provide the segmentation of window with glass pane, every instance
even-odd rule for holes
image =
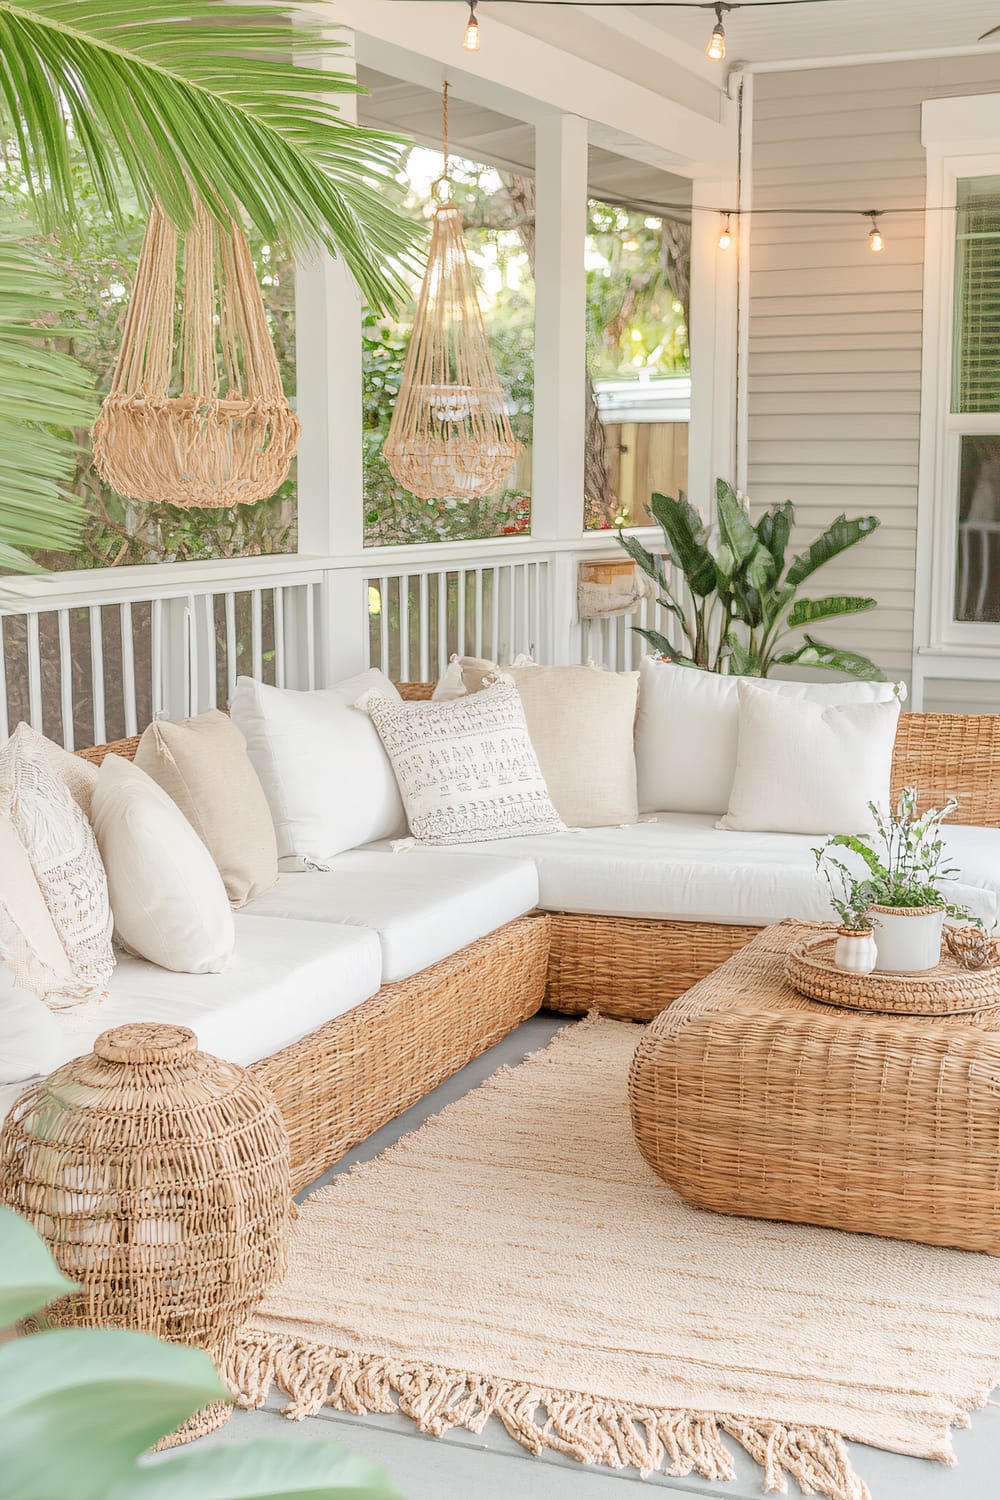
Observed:
[[[958,621],[1000,622],[1000,176],[961,179],[957,185],[957,220],[952,387],[952,411],[957,417],[974,416],[981,420],[964,432],[960,421],[953,425],[959,436],[959,488],[955,615]],[[982,417],[996,418],[995,431],[983,431]]]

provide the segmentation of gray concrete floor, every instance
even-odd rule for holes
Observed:
[[[641,1487],[708,1500],[753,1500],[763,1495],[762,1471],[731,1443],[737,1477],[733,1483],[708,1482],[695,1477],[682,1480],[656,1476],[644,1481],[635,1472],[585,1468],[554,1453],[534,1458],[510,1438],[499,1423],[493,1420],[479,1437],[460,1430],[440,1439],[419,1434],[406,1418],[382,1415],[358,1417],[329,1410],[296,1425],[279,1416],[283,1398],[274,1394],[264,1410],[235,1412],[226,1427],[201,1443],[238,1443],[261,1437],[293,1434],[300,1439],[339,1442],[383,1465],[406,1500],[629,1500]],[[857,1472],[868,1484],[874,1500],[1000,1500],[1000,1403],[973,1414],[971,1427],[953,1435],[958,1462],[954,1468],[854,1445],[851,1452]],[[340,1161],[314,1187],[380,1152],[504,1065],[513,1065],[548,1042],[566,1019],[544,1014],[533,1019]]]

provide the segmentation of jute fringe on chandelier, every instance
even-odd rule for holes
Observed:
[[[504,397],[490,351],[463,234],[462,216],[457,206],[445,202],[435,212],[428,264],[420,295],[401,386],[382,453],[395,479],[419,499],[478,498],[494,492],[509,472],[522,447],[513,435]]]
[[[177,231],[155,207],[145,234],[113,383],[94,428],[94,460],[101,478],[123,496],[153,504],[208,508],[252,504],[272,495],[286,478],[301,428],[285,397],[250,250],[242,231],[234,225],[228,233],[200,206],[183,245],[183,286],[178,285]],[[179,339],[175,346],[177,301],[181,301]]]

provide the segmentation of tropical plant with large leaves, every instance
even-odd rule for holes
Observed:
[[[183,229],[199,199],[223,220],[243,216],[259,233],[299,249],[321,246],[342,257],[372,307],[390,309],[407,290],[400,268],[413,252],[415,225],[395,206],[394,176],[403,142],[343,121],[335,99],[358,91],[354,77],[334,67],[341,44],[289,3],[250,3],[240,0],[39,0],[23,4],[0,0],[0,129],[8,151],[17,154],[41,230],[78,224],[72,143],[82,148],[98,198],[114,216],[125,180],[143,204],[158,200],[170,218]],[[74,450],[64,430],[80,423],[82,390],[64,361],[13,336],[0,339],[0,422],[14,423],[18,438],[9,448],[0,496],[0,567],[28,567],[27,552],[67,544],[79,524],[75,507],[58,505],[57,494],[71,474]],[[0,238],[0,316],[4,295],[20,296],[4,327],[31,325],[23,263],[10,268],[10,237]],[[5,394],[20,381],[31,386],[33,413],[24,422]],[[40,296],[37,316],[52,305]]]
[[[0,1468],[4,1500],[45,1500],[72,1495],[75,1500],[320,1500],[400,1500],[400,1495],[378,1467],[330,1442],[271,1439],[176,1454],[152,1464],[140,1461],[146,1450],[208,1404],[228,1398],[208,1357],[196,1349],[165,1344],[147,1335],[118,1329],[51,1329],[6,1343],[0,1350]],[[9,1210],[0,1206],[0,1329],[39,1312],[44,1306],[74,1290],[33,1228]]]
[[[877,516],[840,517],[788,562],[795,512],[791,501],[764,511],[755,525],[742,499],[724,479],[717,480],[717,526],[712,528],[685,496],[653,495],[650,507],[665,536],[666,556],[651,552],[634,537],[619,533],[620,544],[659,588],[659,604],[676,620],[679,647],[657,631],[638,627],[638,633],[672,661],[706,670],[766,678],[776,666],[823,668],[870,680],[881,680],[884,674],[868,657],[817,640],[807,629],[818,623],[876,608],[875,598],[843,594],[801,599],[798,591],[814,573],[878,528]],[[675,566],[683,580],[680,592],[675,589],[668,564]]]

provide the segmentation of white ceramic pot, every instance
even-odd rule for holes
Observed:
[[[862,975],[869,974],[876,966],[877,952],[874,934],[869,930],[859,930],[844,928],[839,928],[834,954],[835,965],[842,970]]]
[[[868,911],[875,925],[874,935],[877,952],[875,970],[902,973],[922,972],[935,967],[940,962],[943,919],[944,913],[940,908],[930,907],[910,909],[873,906]]]

